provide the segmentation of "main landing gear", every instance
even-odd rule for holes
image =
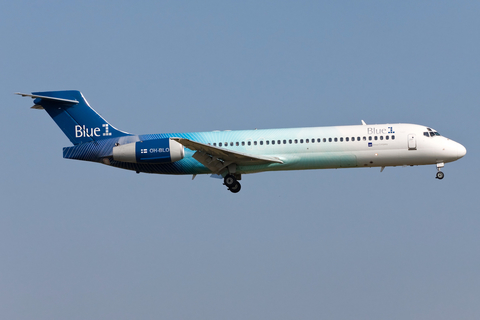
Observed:
[[[440,169],[444,167],[444,163],[437,163],[437,168],[436,179],[439,179],[440,180],[444,178],[444,173]]]
[[[237,180],[234,175],[230,174],[227,174],[224,178],[224,185],[226,185],[229,191],[230,191],[233,193],[237,193],[241,190],[241,186],[239,182]]]

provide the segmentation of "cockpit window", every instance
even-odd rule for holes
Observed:
[[[426,128],[430,131],[426,132],[424,132],[423,135],[427,137],[441,136],[438,132],[434,131],[433,132],[430,128]]]

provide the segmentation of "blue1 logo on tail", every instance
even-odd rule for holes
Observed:
[[[104,131],[102,135],[100,135],[100,128],[87,128],[84,124],[83,126],[79,125],[75,125],[74,129],[75,131],[75,138],[90,137],[111,136],[111,134],[109,131],[109,126],[110,125],[106,124],[101,125],[105,128],[105,133]]]

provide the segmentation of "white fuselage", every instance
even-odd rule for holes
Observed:
[[[210,145],[246,154],[267,156],[277,158],[283,162],[264,165],[256,165],[240,166],[237,170],[241,173],[246,173],[277,170],[292,170],[355,167],[372,167],[418,165],[445,163],[457,160],[465,155],[466,150],[461,144],[439,135],[436,131],[421,125],[407,124],[382,124],[378,125],[366,125],[323,127],[256,130],[205,132],[197,133],[199,140]]]

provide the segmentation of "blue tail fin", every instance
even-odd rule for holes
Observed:
[[[80,91],[63,91],[35,92],[31,94],[26,94],[16,93],[25,96],[29,96],[35,99],[33,108],[38,109],[45,109],[55,122],[74,145],[86,142],[90,142],[104,139],[130,135],[115,128],[111,125],[93,109],[89,105]]]

